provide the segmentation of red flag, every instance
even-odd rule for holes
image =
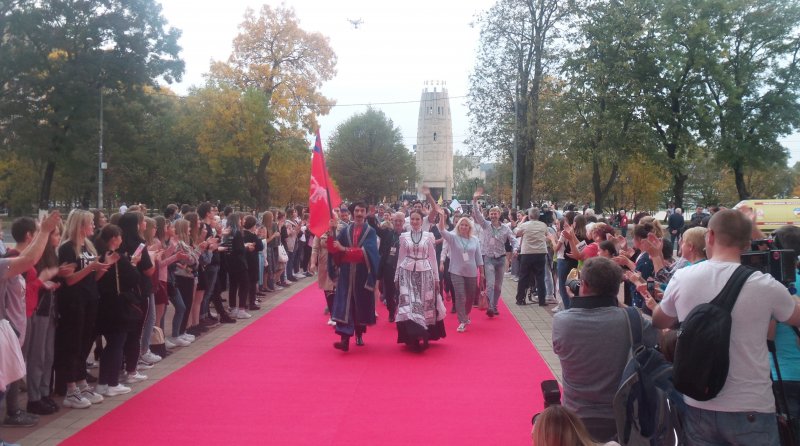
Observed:
[[[342,201],[334,185],[329,180],[322,150],[321,141],[319,130],[316,131],[316,140],[313,153],[309,195],[309,225],[311,232],[318,236],[320,236],[328,230],[330,218],[333,218],[332,208],[340,205]]]

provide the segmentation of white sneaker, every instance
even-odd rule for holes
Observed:
[[[93,388],[87,385],[87,386],[80,389],[80,396],[87,400],[92,404],[98,404],[102,403],[104,399],[103,396],[95,392]]]
[[[132,384],[140,382],[148,379],[147,375],[140,374],[138,371],[133,374],[128,373],[125,379],[125,383],[128,384]]]
[[[95,387],[95,392],[99,394],[104,395],[107,393],[109,386],[105,384],[97,384]]]
[[[169,349],[173,349],[177,347],[178,346],[169,339],[170,338],[165,338],[165,348]]]
[[[172,343],[176,346],[179,347],[183,347],[188,346],[192,343],[188,341],[181,337],[177,337],[175,338],[169,338],[168,341]]]
[[[68,392],[63,401],[63,407],[71,408],[76,409],[84,409],[89,407],[93,404],[90,401],[82,396],[80,390],[76,388],[73,392]]]
[[[239,309],[240,308],[230,308],[229,315],[231,318],[238,319]]]
[[[153,368],[154,364],[145,361],[141,359],[139,359],[137,365],[137,370],[148,370],[152,368]]]
[[[116,386],[110,387],[106,386],[107,388],[106,392],[102,394],[109,397],[130,393],[132,388],[122,385],[121,383]]]
[[[190,343],[194,342],[196,338],[195,337],[195,336],[188,333],[185,333],[181,335],[180,334],[179,338],[184,340]]]
[[[462,323],[458,326],[457,331],[460,332],[465,332],[466,328],[466,324],[464,323]]]
[[[471,324],[471,319],[468,319],[465,324],[467,325]]]
[[[141,359],[149,363],[153,363],[153,364],[157,363],[163,359],[162,357],[158,355],[153,353],[149,350],[143,355],[142,355]]]
[[[331,319],[329,319],[327,323],[327,325],[332,326],[336,326],[336,322]]]
[[[237,319],[248,319],[252,317],[252,315],[251,315],[244,310],[240,308],[235,317]]]

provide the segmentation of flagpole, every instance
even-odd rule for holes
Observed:
[[[325,184],[325,188],[327,196],[327,202],[329,206],[329,210],[330,218],[333,218],[332,204],[331,199],[329,182],[327,172],[327,168],[322,147],[320,133],[318,128],[316,133],[317,139],[320,143],[320,155],[322,160],[323,168],[323,172]]]

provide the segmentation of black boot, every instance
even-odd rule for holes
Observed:
[[[334,348],[338,349],[345,352],[349,351],[349,342],[350,336],[346,335],[341,335],[341,341],[333,343]]]
[[[363,346],[365,345],[363,339],[363,338],[361,335],[357,335],[356,338],[356,345],[359,346]]]

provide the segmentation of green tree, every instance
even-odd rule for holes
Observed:
[[[414,157],[403,144],[401,130],[381,111],[370,107],[366,112],[354,115],[338,126],[330,138],[328,145],[327,163],[331,177],[335,182],[344,197],[351,199],[365,199],[374,204],[385,196],[394,196],[417,178]]]
[[[777,166],[784,166],[788,157],[786,149],[778,142],[779,138],[795,131],[800,121],[800,81],[798,24],[800,20],[800,3],[789,0],[734,0],[721,3],[715,10],[715,33],[708,47],[717,57],[711,58],[701,67],[707,100],[703,102],[706,122],[704,135],[710,146],[716,150],[716,159],[733,171],[737,191],[740,199],[750,198],[755,191],[748,186],[747,173],[762,170],[775,171]]]
[[[470,143],[477,149],[492,158],[498,157],[497,150],[509,152],[512,160],[516,151],[517,177],[517,202],[527,204],[532,197],[534,162],[539,140],[540,98],[546,74],[546,64],[553,55],[552,42],[555,38],[557,28],[564,25],[571,12],[572,3],[559,0],[500,0],[485,14],[479,18],[481,30],[476,66],[470,77],[469,110],[471,125]]]
[[[136,0],[125,2],[58,0],[43,2],[31,0],[18,0],[0,10],[3,38],[0,42],[0,53],[3,57],[0,81],[4,87],[0,104],[0,143],[19,152],[44,161],[39,196],[39,206],[46,207],[49,203],[57,165],[84,166],[79,172],[84,175],[85,161],[93,151],[86,143],[97,130],[100,88],[109,88],[128,98],[142,95],[144,86],[157,84],[157,78],[168,82],[181,77],[184,65],[178,58],[178,30],[167,27],[159,6],[152,0]]]

